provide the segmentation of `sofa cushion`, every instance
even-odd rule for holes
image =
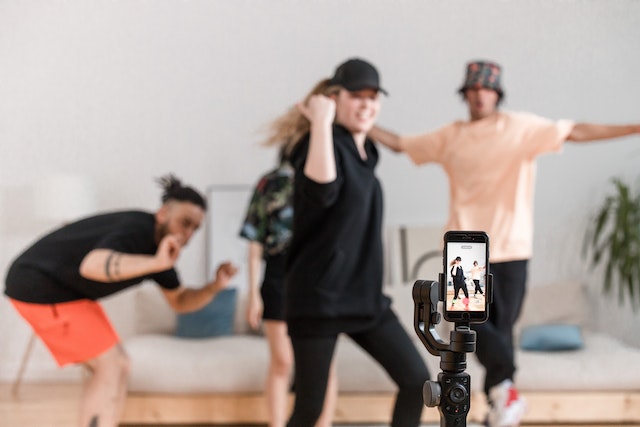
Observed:
[[[523,350],[536,351],[563,351],[580,349],[584,345],[582,337],[581,329],[578,325],[562,324],[549,324],[545,325],[528,326],[523,328],[520,339],[520,346]]]
[[[159,286],[153,282],[150,281],[138,287],[133,290],[134,296],[134,316],[133,321],[135,326],[132,328],[134,334],[174,334],[176,329],[177,315],[170,307],[165,299]],[[235,333],[251,333],[250,329],[246,320],[247,291],[236,287],[226,289],[236,289],[234,313],[234,322],[233,327]]]
[[[203,338],[228,335],[234,334],[234,319],[236,303],[237,288],[228,288],[219,292],[211,302],[201,309],[194,312],[184,313],[178,314],[175,334],[179,337],[186,338]]]
[[[147,282],[140,286],[135,290],[134,317],[136,334],[173,334],[175,330],[177,316],[166,301],[162,292],[158,285],[153,282]]]
[[[129,391],[136,392],[177,393],[193,393],[264,392],[269,360],[269,352],[267,343],[263,337],[247,335],[237,335],[200,339],[187,339],[179,338],[174,335],[156,334],[134,336],[123,343],[131,361],[131,372],[129,380]]]
[[[515,327],[515,334],[519,335],[523,327],[531,325],[556,324],[575,324],[592,329],[590,322],[591,316],[589,312],[591,306],[586,286],[580,281],[567,280],[546,284],[534,284],[528,286],[520,318]]]
[[[268,344],[263,337],[239,335],[194,340],[178,338],[171,334],[138,335],[124,341],[132,365],[130,383],[130,391],[167,393],[236,392],[263,392],[269,360]],[[546,352],[526,351],[516,348],[516,383],[520,389],[530,391],[559,390],[637,390],[640,383],[640,370],[629,368],[640,365],[640,349],[628,346],[607,334],[597,333],[583,326],[582,332],[584,343],[583,349],[570,352]],[[371,392],[396,390],[395,386],[378,364],[347,337],[342,336],[335,352],[340,390],[347,392]],[[530,322],[551,322],[547,319],[565,318],[573,305],[580,300],[579,292],[568,297],[565,292],[580,290],[570,284],[557,284],[549,288],[545,286],[535,287],[530,296],[532,302],[539,303],[528,308],[541,310],[538,317],[533,309],[526,318]],[[413,329],[412,283],[385,286],[385,292],[394,299],[394,308],[429,368],[433,380],[440,371],[440,357],[429,354]],[[471,387],[474,392],[482,390],[485,369],[479,364],[475,355],[469,354],[467,358],[467,372],[472,376]],[[443,321],[439,326],[444,328],[439,335],[446,341],[450,341],[446,330],[452,324]],[[149,288],[153,296],[163,300],[159,290]],[[552,306],[562,311],[555,314],[549,310]],[[159,320],[166,320],[165,312]],[[570,323],[566,320],[557,323]]]
[[[516,350],[516,364],[518,368],[515,375],[515,382],[519,389],[540,391],[549,390],[557,391],[578,390],[584,391],[601,390],[640,390],[640,369],[635,369],[640,363],[640,349],[629,346],[607,334],[595,332],[583,328],[584,347],[580,350],[568,352],[541,352]]]

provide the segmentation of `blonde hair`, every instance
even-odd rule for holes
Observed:
[[[263,145],[269,146],[280,145],[284,156],[288,158],[295,146],[310,129],[310,122],[299,110],[295,104],[285,113],[273,121],[268,127],[268,136]],[[330,79],[324,79],[317,83],[305,97],[303,103],[307,104],[310,98],[314,95],[322,94],[328,96],[338,93],[341,87],[336,85],[331,85]]]

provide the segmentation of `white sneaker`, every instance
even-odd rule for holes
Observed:
[[[526,401],[523,397],[519,396],[518,391],[510,380],[505,380],[490,389],[489,393],[490,409],[488,417],[488,427],[515,427],[519,426],[522,417],[526,410]]]

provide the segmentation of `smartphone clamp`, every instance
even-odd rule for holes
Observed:
[[[426,406],[431,407],[438,407],[441,417],[440,427],[466,427],[466,418],[470,408],[470,375],[465,372],[466,366],[466,353],[475,352],[476,344],[476,332],[470,329],[468,321],[455,322],[455,327],[450,333],[450,342],[448,343],[441,339],[435,327],[440,322],[441,318],[438,308],[438,302],[443,300],[446,293],[444,274],[440,273],[439,282],[424,280],[419,280],[414,283],[412,294],[414,301],[414,328],[421,341],[430,353],[441,358],[440,367],[443,371],[438,374],[437,381],[426,381],[423,387],[423,399]],[[488,281],[493,278],[488,274]]]

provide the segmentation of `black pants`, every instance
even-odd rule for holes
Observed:
[[[528,260],[490,264],[490,272],[493,276],[493,301],[490,307],[489,321],[471,326],[477,332],[476,355],[481,364],[486,368],[484,389],[487,394],[489,389],[506,379],[512,379],[516,369],[514,359],[513,336],[513,327],[519,316],[526,291],[526,281]]]
[[[366,351],[382,366],[397,385],[398,389],[391,425],[393,427],[417,427],[420,423],[420,419],[424,405],[422,391],[425,381],[429,379],[429,373],[422,358],[394,313],[389,311],[380,322],[370,329],[348,335],[351,339]],[[288,423],[288,427],[313,427],[322,412],[330,367],[338,336],[306,337],[292,337],[295,362],[295,403],[292,415]]]
[[[474,284],[475,286],[474,295],[478,293],[483,294],[483,292],[480,286],[480,280],[476,279],[473,279]]]
[[[458,279],[454,278],[454,295],[453,300],[458,299],[460,289],[461,290],[462,289],[465,296],[467,298],[469,297],[468,290],[466,283],[464,279]]]

